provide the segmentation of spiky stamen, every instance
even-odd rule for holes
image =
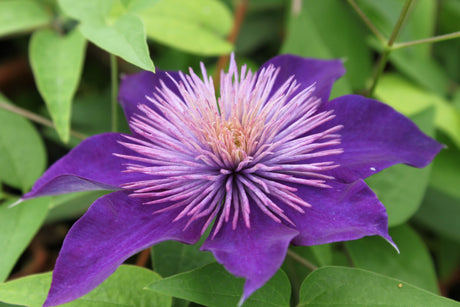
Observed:
[[[228,73],[221,72],[220,98],[216,98],[212,77],[207,76],[206,69],[201,65],[203,80],[190,69],[189,75],[181,74],[179,80],[171,79],[181,95],[178,95],[163,83],[149,99],[153,105],[138,105],[140,112],[131,119],[130,127],[138,136],[126,136],[126,141],[120,143],[133,151],[138,155],[115,155],[131,160],[126,166],[126,172],[139,172],[151,175],[151,180],[128,183],[124,188],[133,190],[132,197],[146,198],[146,205],[162,205],[161,209],[151,209],[156,213],[183,208],[175,220],[187,217],[189,221],[186,227],[199,218],[207,218],[203,230],[216,218],[215,235],[225,223],[231,221],[234,230],[240,217],[250,228],[251,205],[257,207],[275,222],[293,224],[283,209],[287,206],[301,213],[311,205],[296,195],[297,189],[289,184],[306,185],[321,188],[329,188],[327,181],[335,178],[323,173],[338,166],[332,157],[343,151],[336,146],[340,144],[339,125],[313,134],[314,130],[335,117],[332,111],[318,111],[321,101],[313,96],[314,85],[297,92],[299,85],[293,75],[275,93],[271,93],[280,69],[269,66],[254,74],[243,65],[239,75],[235,61],[232,55]],[[310,159],[323,156],[323,162],[314,163]],[[332,158],[324,162],[324,157]]]

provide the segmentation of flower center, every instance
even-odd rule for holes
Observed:
[[[220,97],[216,98],[214,87],[203,66],[203,79],[199,78],[192,70],[189,75],[181,75],[179,80],[171,78],[169,86],[163,85],[149,99],[153,105],[139,105],[140,112],[131,119],[130,127],[138,136],[127,136],[128,141],[121,143],[137,153],[130,156],[122,156],[132,161],[125,171],[151,175],[151,180],[128,183],[122,187],[133,190],[131,196],[146,198],[145,205],[152,205],[153,212],[160,213],[169,210],[178,210],[177,220],[188,216],[187,226],[204,217],[203,231],[215,220],[214,236],[225,223],[231,221],[233,230],[241,220],[249,228],[251,224],[250,214],[257,208],[268,217],[279,223],[293,224],[287,213],[286,207],[304,214],[304,208],[312,206],[297,192],[300,186],[328,188],[328,181],[334,179],[328,172],[338,166],[332,157],[341,153],[339,130],[343,127],[327,124],[334,116],[333,111],[319,111],[322,102],[312,95],[315,87],[302,88],[292,77],[274,89],[279,70],[272,66],[262,69],[255,76],[243,66],[240,74],[232,57],[229,72],[221,76]],[[172,91],[174,85],[178,91]]]
[[[235,168],[242,161],[252,154],[250,151],[251,147],[249,143],[252,141],[248,132],[249,128],[243,126],[238,118],[232,117],[225,121],[222,117],[215,122],[214,136],[212,138],[214,152],[222,156],[227,156]]]

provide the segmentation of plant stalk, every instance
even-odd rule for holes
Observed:
[[[36,114],[24,109],[8,103],[0,101],[0,108],[19,115],[44,126],[50,127],[54,129],[55,129],[55,126],[53,122],[46,118],[42,116]],[[87,138],[87,136],[79,132],[72,130],[70,130],[70,135],[78,139],[83,140]]]
[[[407,0],[404,5],[404,6],[395,26],[389,39],[387,43],[384,47],[384,50],[381,56],[374,74],[373,81],[370,88],[368,92],[368,97],[372,97],[379,80],[385,68],[394,43],[401,30],[402,26],[408,15],[408,12],[413,0]]]

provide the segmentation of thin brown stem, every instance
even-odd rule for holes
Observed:
[[[52,121],[42,116],[36,114],[24,109],[8,103],[0,101],[0,108],[19,115],[42,125],[55,129],[55,126]],[[81,140],[83,140],[87,138],[87,136],[79,132],[78,132],[71,130],[70,135]]]
[[[367,26],[372,33],[384,44],[386,44],[386,39],[374,25],[361,9],[359,7],[354,0],[347,0],[350,5],[356,12]]]
[[[148,248],[139,253],[139,254],[136,260],[136,264],[137,266],[146,267],[147,264],[150,257],[150,253],[151,249],[149,248]]]
[[[234,18],[233,27],[227,39],[228,42],[235,44],[239,34],[243,22],[247,11],[249,0],[239,0],[236,6]],[[229,59],[229,55],[227,54],[219,57],[216,67],[216,70],[214,76],[215,87],[219,86],[220,80],[220,73],[228,63]]]
[[[296,253],[289,249],[287,251],[287,255],[308,269],[312,271],[313,271],[319,268],[307,260]]]

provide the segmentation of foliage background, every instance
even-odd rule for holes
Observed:
[[[20,305],[39,306],[43,303],[50,281],[50,273],[38,274],[51,270],[64,236],[71,225],[102,192],[86,192],[32,200],[15,207],[8,207],[27,191],[46,168],[87,136],[108,131],[129,131],[116,100],[117,85],[120,76],[143,69],[179,70],[196,69],[202,60],[212,72],[224,67],[226,54],[234,50],[239,63],[248,63],[254,70],[265,61],[281,52],[319,58],[343,58],[348,73],[334,86],[332,97],[356,92],[372,96],[392,106],[415,121],[421,129],[447,145],[431,166],[421,170],[398,165],[369,178],[368,182],[387,208],[391,235],[401,251],[399,255],[382,238],[370,237],[351,242],[292,248],[282,268],[270,282],[250,298],[243,306],[312,306],[338,304],[369,306],[460,306],[455,300],[460,300],[460,41],[460,0],[355,0],[292,0],[193,0],[0,0],[0,282],[0,306]],[[79,305],[185,306],[189,305],[224,306],[236,305],[244,282],[228,274],[209,253],[198,252],[198,246],[188,246],[173,242],[165,242],[132,258],[123,266],[101,286],[86,296],[70,304]],[[403,44],[436,36],[427,43],[408,46]],[[369,20],[368,26],[356,10],[360,10]],[[438,36],[453,33],[444,40]]]

